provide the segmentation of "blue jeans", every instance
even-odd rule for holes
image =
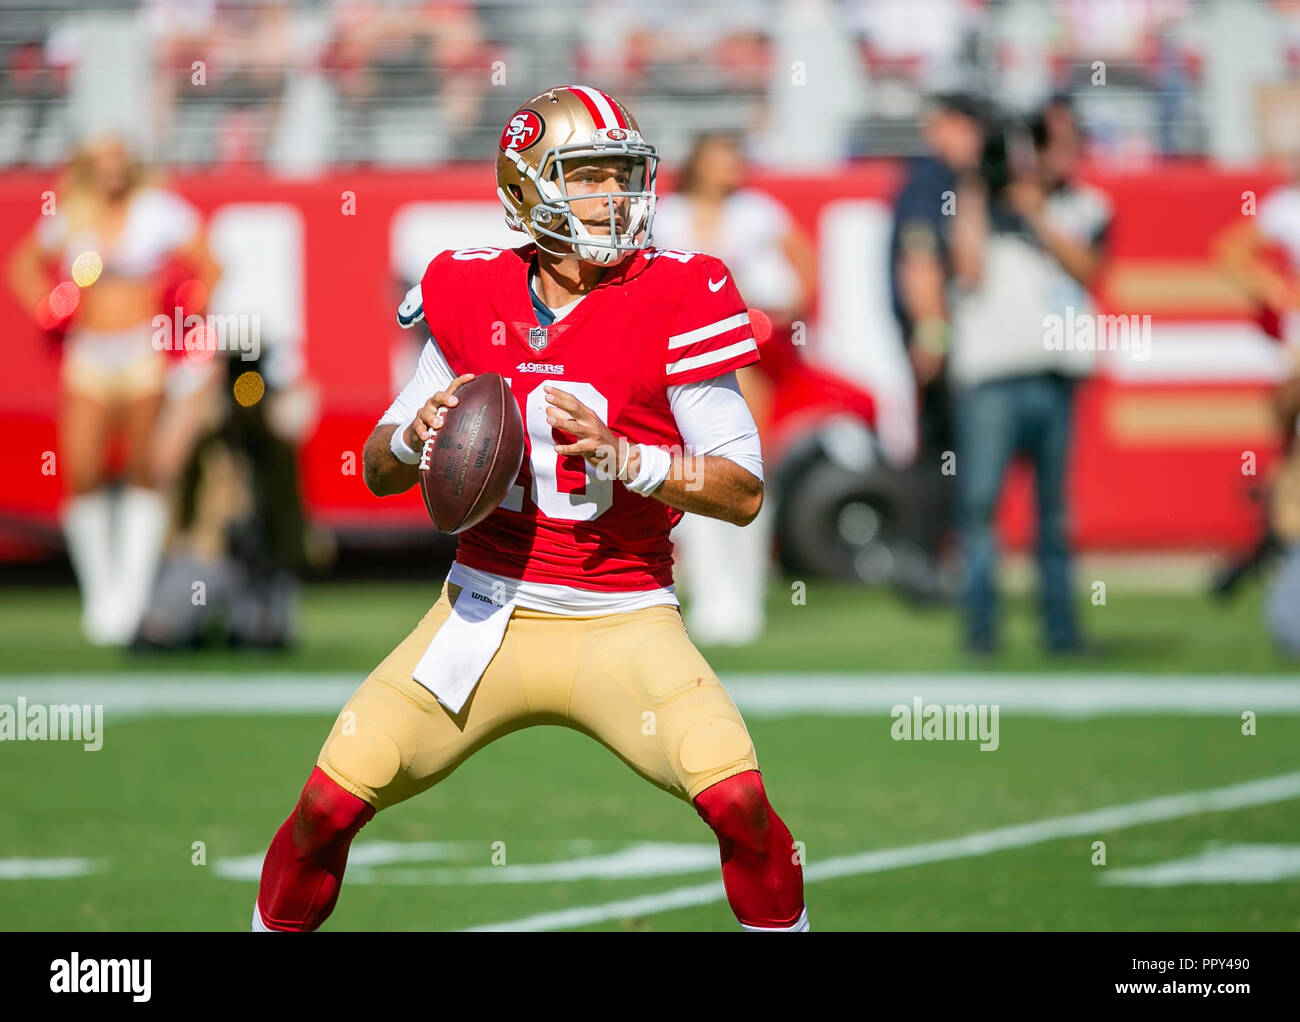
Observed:
[[[996,639],[998,609],[995,576],[998,555],[993,519],[1007,466],[1016,453],[1027,454],[1034,466],[1038,509],[1038,560],[1041,582],[1041,607],[1048,647],[1067,650],[1079,642],[1072,603],[1070,553],[1066,533],[1065,483],[1075,381],[1049,373],[989,381],[957,392],[957,477],[960,523],[965,550],[967,579],[964,596],[967,642],[978,647],[990,647]]]
[[[1289,543],[1269,591],[1266,604],[1266,616],[1272,636],[1281,650],[1292,656],[1300,657],[1300,541]]]

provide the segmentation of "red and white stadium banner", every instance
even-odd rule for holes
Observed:
[[[1114,199],[1116,218],[1110,242],[1111,263],[1098,293],[1100,313],[1152,315],[1152,357],[1140,361],[1112,351],[1082,394],[1072,477],[1075,537],[1087,549],[1230,548],[1247,544],[1257,529],[1258,513],[1248,497],[1277,455],[1278,440],[1268,412],[1267,391],[1281,369],[1280,353],[1255,325],[1246,306],[1211,264],[1208,250],[1215,232],[1242,215],[1242,192],[1265,193],[1278,179],[1264,172],[1227,174],[1196,166],[1123,176],[1091,176]],[[489,166],[416,174],[340,173],[308,181],[281,180],[255,174],[183,177],[168,183],[201,208],[226,275],[213,299],[214,312],[259,314],[262,345],[285,345],[322,393],[322,417],[304,452],[304,494],[313,517],[332,526],[416,524],[426,520],[417,494],[378,502],[346,467],[387,405],[415,355],[412,337],[395,325],[395,307],[431,257],[442,249],[522,242],[504,227]],[[871,164],[825,176],[764,176],[752,182],[782,200],[817,242],[821,289],[806,352],[880,393],[905,385],[884,277],[890,198],[900,177],[894,164]],[[42,473],[43,453],[55,450],[56,362],[7,288],[0,295],[0,325],[6,344],[5,372],[0,375],[0,412],[5,438],[0,486],[0,557],[22,557],[27,548],[12,525],[28,519],[51,525],[62,493],[58,475]],[[0,252],[7,253],[36,220],[51,176],[0,176]],[[1008,490],[1002,521],[1009,542],[1020,546],[1033,534],[1028,479],[1017,472]],[[1243,475],[1243,452],[1256,451],[1260,476]]]

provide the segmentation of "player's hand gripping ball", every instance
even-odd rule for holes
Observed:
[[[438,531],[451,534],[461,533],[482,521],[501,503],[518,476],[524,453],[524,432],[519,407],[505,379],[495,372],[472,377],[459,377],[444,394],[432,431],[422,446],[419,466],[420,487],[427,512]]]

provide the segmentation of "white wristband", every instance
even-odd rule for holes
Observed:
[[[623,484],[632,492],[644,496],[649,494],[665,481],[671,469],[672,456],[661,448],[648,445],[638,445],[640,456],[639,470],[635,478]]]
[[[404,438],[405,428],[399,425],[393,431],[390,441],[390,452],[401,462],[408,465],[417,465],[420,459],[420,454],[406,445]]]

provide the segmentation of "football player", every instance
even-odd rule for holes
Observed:
[[[537,724],[561,724],[596,738],[648,781],[692,805],[718,838],[726,896],[743,929],[807,931],[801,866],[789,831],[768,801],[752,742],[737,707],[686,634],[673,588],[670,531],[686,510],[743,525],[755,519],[763,499],[763,472],[757,432],[734,375],[758,358],[747,310],[726,265],[709,255],[650,247],[657,156],[622,103],[592,87],[553,88],[529,100],[510,119],[500,138],[496,180],[508,223],[533,239],[517,249],[475,248],[440,253],[398,311],[404,326],[423,318],[431,333],[413,377],[371,433],[364,450],[365,482],[377,496],[401,493],[417,483],[419,450],[442,426],[457,389],[479,372],[498,372],[509,382],[525,423],[527,450],[516,484],[493,514],[461,535],[457,556],[436,604],[352,695],[327,738],[293,812],[277,832],[265,859],[252,927],[256,930],[315,930],[336,904],[351,840],[372,816],[439,783],[478,749],[506,733]]]

